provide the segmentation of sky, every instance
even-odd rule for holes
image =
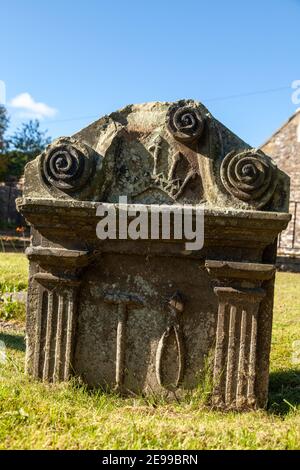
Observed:
[[[9,133],[31,118],[39,118],[42,127],[53,138],[72,134],[95,120],[128,104],[152,101],[173,101],[183,98],[191,98],[203,102],[213,115],[252,146],[259,146],[299,108],[300,99],[292,101],[293,83],[300,91],[300,0],[253,0],[248,2],[235,0],[151,0],[147,1],[59,0],[0,0],[0,99],[4,100],[4,84],[6,92],[6,105],[11,118]]]

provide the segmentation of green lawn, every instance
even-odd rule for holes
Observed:
[[[28,260],[23,254],[17,253],[0,253],[0,294],[9,292],[12,293],[26,290],[28,282]],[[12,297],[7,297],[0,305],[0,319],[9,320],[13,319],[19,321],[25,321],[25,307],[24,303],[14,301]]]
[[[17,253],[0,253],[0,292],[3,291],[10,292],[15,291],[19,291],[23,290],[27,288],[28,268],[28,263],[27,259],[23,254]]]
[[[300,365],[292,362],[293,342],[300,339],[300,274],[278,273],[276,285],[275,314],[272,348],[269,405],[267,411],[236,413],[223,413],[210,411],[199,397],[193,396],[181,403],[168,404],[159,401],[134,398],[122,399],[116,396],[87,390],[75,381],[69,384],[45,385],[34,381],[24,375],[24,335],[17,331],[1,330],[0,339],[7,345],[7,362],[0,366],[0,449],[8,449],[211,449],[300,449]],[[27,264],[21,255],[0,255],[0,272],[1,282],[18,287],[25,284]]]

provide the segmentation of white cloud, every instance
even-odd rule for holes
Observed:
[[[25,92],[18,95],[12,99],[9,103],[11,107],[21,111],[19,114],[20,117],[26,117],[30,118],[43,119],[47,117],[52,117],[56,115],[57,111],[56,109],[51,107],[44,103],[35,101],[30,94]]]

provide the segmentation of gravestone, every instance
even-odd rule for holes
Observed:
[[[114,389],[123,394],[161,394],[180,397],[198,387],[203,380],[211,379],[211,402],[216,407],[238,409],[264,407],[267,399],[277,236],[288,224],[289,178],[261,151],[250,147],[211,115],[201,103],[191,100],[182,100],[175,103],[153,103],[131,105],[100,119],[71,137],[60,137],[26,167],[23,197],[18,200],[18,207],[32,228],[31,246],[27,250],[30,266],[27,317],[27,340],[26,369],[29,374],[41,380],[53,382],[67,380],[74,374],[90,386]],[[154,205],[204,207],[204,246],[200,249],[187,249],[185,239],[165,238],[160,233],[157,239],[98,239],[96,232],[99,207],[113,207],[119,215],[127,206],[119,203],[119,196],[127,196],[127,204],[138,204],[147,208]]]

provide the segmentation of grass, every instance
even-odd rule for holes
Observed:
[[[300,339],[300,274],[278,273],[276,283],[275,312],[271,359],[270,392],[268,409],[263,411],[239,413],[230,412],[226,413],[212,411],[204,405],[201,395],[193,394],[180,403],[166,403],[159,399],[131,398],[123,399],[113,394],[108,394],[101,391],[91,391],[74,379],[69,384],[47,385],[36,382],[24,375],[23,367],[25,346],[23,334],[9,330],[2,331],[0,338],[6,345],[6,363],[0,365],[0,449],[221,449],[300,449],[300,364],[292,363],[293,342]]]
[[[0,253],[0,298],[2,293],[10,293],[22,291],[27,289],[28,279],[28,262],[26,258],[23,254],[15,253]],[[15,301],[10,297],[6,297],[4,301],[0,303],[0,319],[8,320],[13,319],[20,321],[25,321],[25,306],[22,302]]]
[[[7,320],[14,320],[18,322],[25,322],[26,316],[26,308],[25,303],[17,301],[13,301],[10,297],[3,300],[0,305],[0,319]]]
[[[26,257],[21,253],[0,253],[0,292],[8,292],[21,291],[27,289],[28,267],[28,262]]]

